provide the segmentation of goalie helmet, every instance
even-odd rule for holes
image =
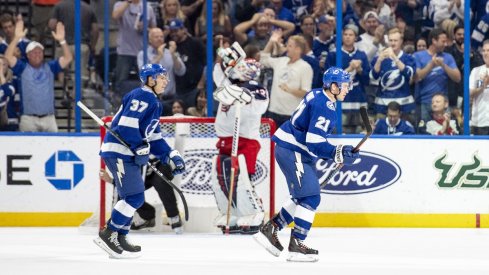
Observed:
[[[261,64],[257,61],[256,60],[251,58],[248,58],[239,62],[238,62],[230,73],[229,78],[232,79],[238,80],[242,82],[253,80],[257,80],[259,78],[261,71]]]
[[[139,74],[140,79],[143,83],[147,83],[148,77],[150,76],[154,79],[156,79],[158,75],[162,75],[167,76],[167,71],[162,65],[158,64],[146,64],[141,67]]]
[[[338,67],[331,67],[325,71],[323,77],[323,88],[326,89],[330,89],[332,83],[336,83],[339,87],[343,83],[348,83],[349,85],[349,90],[351,87],[351,78],[349,73]]]

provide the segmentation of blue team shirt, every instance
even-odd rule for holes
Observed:
[[[111,129],[119,135],[130,147],[132,151],[146,142],[150,144],[150,153],[161,159],[167,156],[171,150],[170,146],[163,139],[161,133],[159,119],[162,112],[162,106],[155,94],[147,88],[136,88],[124,96],[122,104],[119,110],[112,120]],[[100,155],[105,158],[119,158],[125,160],[133,160],[134,154],[120,143],[113,135],[107,132],[102,145]]]
[[[388,118],[384,118],[386,119],[379,119],[376,124],[375,127],[373,134],[390,135],[398,135],[415,134],[414,128],[413,127],[410,123],[406,121],[401,119],[395,126],[390,126],[388,123]]]
[[[424,79],[416,83],[415,90],[415,97],[416,103],[431,104],[432,97],[436,93],[444,93],[446,96],[448,93],[448,76],[441,66],[436,66],[438,67],[433,68]],[[415,52],[414,55],[416,62],[416,67],[418,70],[426,67],[428,63],[432,61],[432,57],[427,50]],[[443,52],[438,54],[438,56],[443,58],[443,62],[451,68],[458,68],[453,57],[451,54]]]
[[[394,99],[399,99],[398,102],[401,106],[402,112],[409,112],[415,109],[415,105],[413,97],[411,95],[410,84],[410,80],[413,76],[416,70],[416,62],[414,57],[401,51],[399,58],[401,62],[405,63],[405,67],[401,72],[392,59],[384,59],[381,64],[379,72],[375,72],[373,68],[379,57],[375,56],[371,63],[372,69],[370,72],[370,78],[375,81],[379,81],[379,88],[376,97],[379,98],[374,104],[377,113],[381,113],[385,114],[387,111],[387,104]]]
[[[332,158],[335,147],[327,142],[327,138],[332,132],[336,124],[337,119],[336,110],[336,104],[328,98],[322,88],[314,89],[307,93],[289,120],[286,122],[277,130],[272,139],[277,145],[302,154],[313,159],[318,158]]]

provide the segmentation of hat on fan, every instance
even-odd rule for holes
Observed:
[[[26,48],[26,54],[38,47],[39,48],[41,48],[41,50],[44,50],[44,46],[40,43],[36,41],[31,41]]]

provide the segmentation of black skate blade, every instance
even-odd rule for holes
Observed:
[[[109,258],[114,259],[127,259],[138,258],[141,256],[140,252],[136,252],[132,253],[130,252],[124,251],[120,254],[116,252],[109,248],[105,242],[99,237],[97,237],[97,238],[93,240],[95,244],[101,248],[107,253],[109,254]]]
[[[263,247],[271,254],[276,257],[279,257],[281,252],[281,251],[271,244],[267,238],[263,233],[259,232],[255,234],[254,233],[253,237],[257,243],[261,245]]]

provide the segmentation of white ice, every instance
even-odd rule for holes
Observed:
[[[320,261],[315,263],[291,263],[286,261],[287,247],[278,259],[271,255],[255,242],[251,236],[225,236],[217,233],[209,234],[188,233],[181,235],[170,233],[133,233],[129,234],[131,242],[142,245],[143,253],[142,258],[121,260],[109,259],[106,253],[93,243],[96,234],[81,234],[77,228],[0,228],[0,275],[30,274],[39,275],[43,274],[84,275],[95,274],[114,275],[125,274],[138,275],[217,274],[228,275],[245,274],[254,275],[289,274],[293,275],[332,274],[378,275],[389,274],[443,275],[460,274],[466,275],[489,274],[489,229],[410,229],[312,228],[306,244],[319,250]],[[279,236],[284,247],[288,246],[289,230],[283,230]]]

